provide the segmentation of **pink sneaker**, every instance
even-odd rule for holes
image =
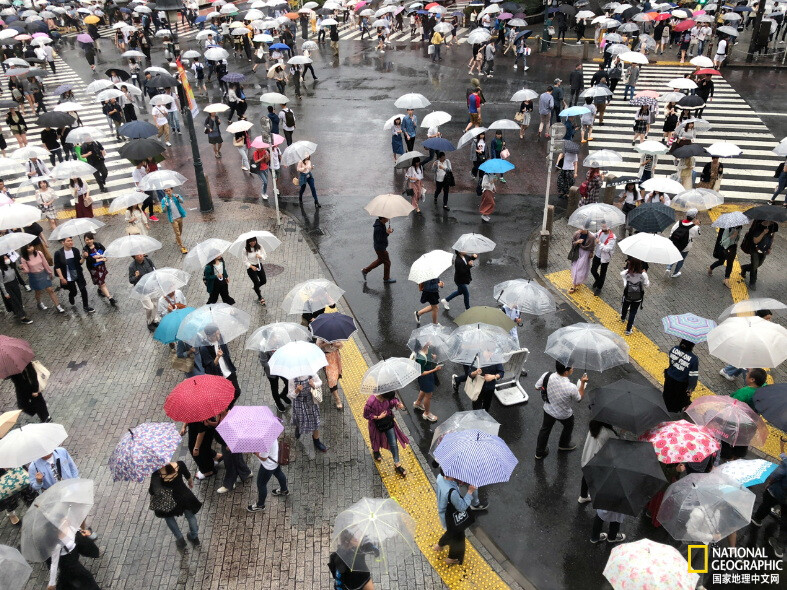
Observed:
[[[154,215],[150,215],[149,218],[150,221],[159,221],[159,219]]]

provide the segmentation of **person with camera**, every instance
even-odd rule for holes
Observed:
[[[574,369],[556,361],[556,371],[542,374],[535,386],[540,390],[544,402],[543,411],[543,421],[538,436],[535,456],[536,460],[542,460],[549,454],[548,441],[553,425],[558,421],[563,425],[558,445],[558,451],[574,451],[578,446],[571,439],[574,423],[574,418],[572,402],[580,402],[585,394],[586,384],[589,378],[586,373],[581,376],[579,387],[570,381]]]

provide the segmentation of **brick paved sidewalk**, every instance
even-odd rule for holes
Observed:
[[[38,311],[30,294],[25,295],[27,309],[35,323],[27,327],[16,324],[10,315],[4,317],[4,333],[29,340],[41,361],[53,372],[46,396],[54,421],[64,424],[70,436],[65,442],[83,476],[96,480],[96,502],[90,518],[103,554],[98,560],[84,560],[102,588],[238,588],[275,588],[322,589],[331,587],[327,563],[333,521],[337,513],[362,497],[383,497],[387,494],[351,412],[337,412],[324,393],[322,437],[331,450],[310,460],[298,444],[294,463],[285,469],[292,492],[285,500],[269,496],[266,513],[250,514],[244,508],[256,500],[256,484],[252,481],[225,495],[214,494],[221,481],[214,478],[195,484],[195,492],[204,504],[198,516],[202,546],[180,555],[165,524],[148,510],[147,484],[113,483],[107,467],[108,456],[126,429],[145,421],[168,421],[162,409],[164,398],[183,377],[169,366],[169,348],[151,339],[140,304],[128,297],[127,260],[110,261],[108,286],[120,305],[116,311],[97,298],[95,287],[89,286],[90,302],[98,310],[94,316],[83,315],[79,306],[62,317],[52,310]],[[239,307],[252,314],[252,329],[269,322],[289,320],[279,306],[284,295],[295,283],[327,273],[298,226],[289,218],[276,230],[271,209],[252,203],[235,202],[219,204],[218,213],[203,217],[196,211],[197,201],[188,200],[183,239],[188,247],[210,237],[233,238],[252,229],[272,230],[284,243],[267,261],[268,283],[262,290],[268,306],[259,306],[240,262],[227,254],[231,293]],[[245,405],[272,404],[269,387],[255,353],[243,350],[244,337],[229,343],[243,392],[239,402]],[[377,587],[432,589],[445,586],[420,552],[377,581]],[[167,222],[152,223],[151,234],[165,245],[151,256],[158,267],[180,267],[182,258]],[[208,300],[199,273],[194,273],[184,292],[190,305],[201,306]],[[123,217],[109,217],[97,237],[105,245],[123,234]],[[0,543],[19,546],[19,530],[2,517],[0,521]],[[7,381],[0,384],[0,409],[16,407],[12,385]],[[45,588],[48,570],[36,564],[28,588]],[[184,456],[185,440],[180,452],[190,469],[195,469],[192,459]],[[247,455],[248,463],[256,475],[258,460]]]

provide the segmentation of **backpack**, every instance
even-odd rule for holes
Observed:
[[[644,297],[644,287],[642,282],[632,283],[627,281],[623,296],[625,301],[629,303],[637,302],[641,301]]]
[[[545,403],[549,403],[547,391],[548,382],[553,372],[548,372],[544,378],[542,385],[539,389],[540,389],[542,399]]]
[[[286,126],[291,127],[295,127],[295,120],[294,115],[291,110],[287,110],[286,112],[285,110],[285,120]]]
[[[589,182],[585,181],[580,184],[580,185],[578,189],[579,194],[582,199],[586,199],[588,195],[588,183]]]
[[[682,253],[689,243],[691,225],[686,225],[680,222],[677,228],[670,234],[670,239],[679,251]]]

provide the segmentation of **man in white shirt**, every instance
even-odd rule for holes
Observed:
[[[171,146],[170,140],[170,128],[167,107],[162,105],[158,105],[153,107],[152,113],[158,130],[157,137],[162,139],[167,147]]]
[[[278,462],[279,448],[278,440],[274,440],[267,452],[268,453],[255,453],[260,462],[260,466],[257,477],[257,487],[258,493],[257,502],[246,507],[248,512],[259,512],[265,510],[265,501],[267,497],[267,484],[272,477],[276,478],[280,487],[272,491],[273,496],[285,496],[289,495],[288,484],[287,479]]]
[[[282,105],[282,108],[279,113],[280,126],[286,139],[286,141],[288,146],[292,144],[293,133],[295,129],[295,116],[291,109],[286,105]]]
[[[582,375],[579,388],[571,382],[570,377],[574,369],[556,361],[556,371],[543,374],[536,383],[536,388],[544,389],[546,398],[543,408],[543,422],[538,435],[535,459],[542,460],[550,453],[547,444],[551,431],[556,421],[562,423],[562,429],[558,447],[559,451],[574,451],[577,445],[571,439],[574,423],[572,402],[580,402],[585,394],[585,389],[588,378],[587,374]]]
[[[169,313],[177,309],[181,309],[186,307],[186,299],[181,290],[175,290],[160,297],[157,306],[158,317],[162,318]]]
[[[172,96],[173,100],[166,105],[167,109],[167,113],[168,123],[172,131],[180,135],[182,134],[180,122],[178,113],[180,109],[180,103],[176,92],[169,88],[165,90],[166,94]]]
[[[591,269],[591,273],[594,278],[594,282],[593,287],[594,291],[594,295],[599,296],[605,282],[608,267],[616,242],[616,237],[612,230],[608,228],[606,224],[602,224],[601,228],[594,238],[596,244]]]
[[[707,23],[703,23],[699,30],[697,35],[698,43],[698,55],[702,55],[704,53],[705,45],[707,41],[712,33],[712,29]]]

